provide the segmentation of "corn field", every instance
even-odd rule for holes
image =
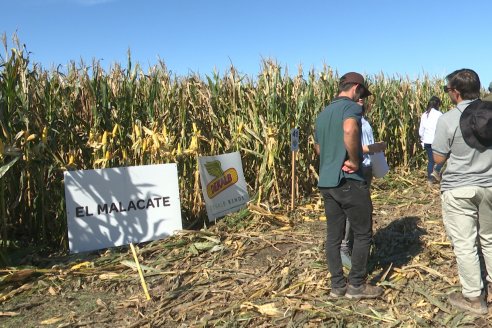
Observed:
[[[205,218],[205,207],[202,201],[197,161],[198,156],[240,151],[251,198],[268,206],[288,207],[290,200],[291,162],[290,131],[294,126],[300,128],[300,147],[297,164],[299,196],[304,197],[316,192],[317,162],[313,146],[313,126],[317,114],[336,94],[339,74],[326,65],[321,71],[298,69],[297,74],[291,74],[272,60],[263,61],[260,73],[255,78],[240,73],[233,65],[222,77],[217,72],[203,78],[194,74],[183,77],[173,76],[162,61],[144,73],[139,65],[133,65],[129,52],[126,68],[116,63],[106,73],[97,60],[89,64],[71,62],[64,71],[57,69],[46,70],[30,60],[28,51],[14,38],[11,48],[3,35],[4,54],[0,58],[0,195],[1,245],[7,247],[15,244],[48,245],[59,248],[67,248],[63,171],[68,170],[103,168],[176,162],[178,166],[182,212],[185,228]],[[380,76],[367,76],[372,93],[370,118],[376,139],[388,142],[387,157],[391,167],[419,168],[424,162],[424,153],[419,146],[418,131],[419,118],[431,96],[436,94],[444,101],[443,109],[450,106],[448,97],[442,93],[443,79],[425,76],[413,81],[408,78]]]

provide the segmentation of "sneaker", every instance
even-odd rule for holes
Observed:
[[[469,311],[473,313],[482,315],[488,313],[488,309],[484,299],[482,296],[476,297],[469,297],[471,298],[466,297],[460,292],[454,292],[449,295],[449,302],[454,306],[462,310]]]
[[[357,287],[350,285],[348,287],[345,296],[346,297],[350,299],[369,299],[376,298],[382,295],[384,290],[381,287],[375,286],[368,284],[363,284]]]
[[[332,288],[329,295],[332,298],[340,298],[344,296],[345,296],[347,290],[347,286],[343,286],[345,287],[337,288]]]
[[[434,170],[431,174],[431,175],[435,180],[438,184],[441,180],[441,176],[440,172],[438,172]]]
[[[347,250],[341,250],[340,253],[341,255],[342,265],[349,270],[351,269],[352,265],[350,252]]]
[[[435,179],[435,178],[431,176],[431,177],[427,182],[429,186],[433,188],[438,187],[439,187],[440,183],[441,182]]]

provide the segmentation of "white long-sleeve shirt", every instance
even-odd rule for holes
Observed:
[[[428,113],[424,113],[421,118],[420,122],[419,133],[420,139],[423,144],[431,144],[433,143],[436,126],[438,120],[442,113],[436,109],[432,108]]]

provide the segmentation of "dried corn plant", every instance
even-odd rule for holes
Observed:
[[[90,65],[70,63],[65,71],[54,69],[47,71],[30,61],[29,54],[15,38],[11,49],[4,34],[3,41],[5,53],[0,59],[0,142],[1,150],[0,204],[1,240],[3,246],[13,242],[42,243],[58,246],[67,246],[63,180],[63,171],[176,162],[178,167],[184,223],[187,228],[205,217],[199,184],[197,156],[241,151],[245,176],[254,202],[268,208],[288,205],[291,172],[290,129],[297,126],[300,130],[300,151],[298,157],[298,187],[300,196],[310,195],[316,188],[316,158],[313,147],[313,124],[318,112],[336,95],[338,74],[326,65],[320,72],[298,68],[297,74],[292,75],[272,60],[264,60],[259,74],[255,77],[240,74],[233,66],[221,76],[217,72],[205,77],[194,74],[184,77],[173,76],[162,61],[144,73],[139,65],[132,65],[130,52],[126,68],[116,63],[106,73],[97,60]],[[369,77],[373,94],[371,118],[376,138],[389,143],[388,159],[392,167],[418,168],[423,162],[423,153],[418,147],[418,120],[430,96],[436,94],[446,101],[441,89],[442,80],[425,76],[417,81],[380,75]]]

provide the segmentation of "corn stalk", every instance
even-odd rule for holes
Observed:
[[[13,152],[18,152],[20,159],[1,177],[0,208],[2,219],[2,240],[18,239],[25,243],[43,243],[66,246],[66,218],[64,204],[63,171],[175,162],[178,166],[181,202],[185,227],[205,216],[198,175],[197,156],[240,151],[250,194],[255,201],[269,207],[284,207],[289,204],[290,181],[290,129],[297,126],[300,131],[300,151],[298,155],[299,193],[308,196],[316,191],[316,170],[318,164],[313,145],[313,126],[316,116],[336,94],[339,75],[326,65],[320,72],[299,68],[294,76],[272,60],[264,60],[259,74],[254,77],[241,74],[232,66],[222,76],[217,72],[203,77],[193,74],[182,77],[173,76],[162,61],[145,73],[138,65],[132,65],[130,52],[126,69],[117,63],[106,72],[96,60],[90,64],[69,62],[65,71],[54,70],[46,71],[36,64],[30,64],[28,52],[14,39],[14,47],[9,48],[4,35],[5,55],[0,60],[0,140],[4,148],[0,163],[3,167],[12,160]],[[428,99],[437,94],[448,107],[450,102],[441,90],[442,79],[425,76],[415,81],[401,77],[378,75],[369,77],[372,92],[370,116],[376,139],[388,142],[388,161],[392,167],[420,168],[424,161],[424,153],[418,146],[418,121]]]

